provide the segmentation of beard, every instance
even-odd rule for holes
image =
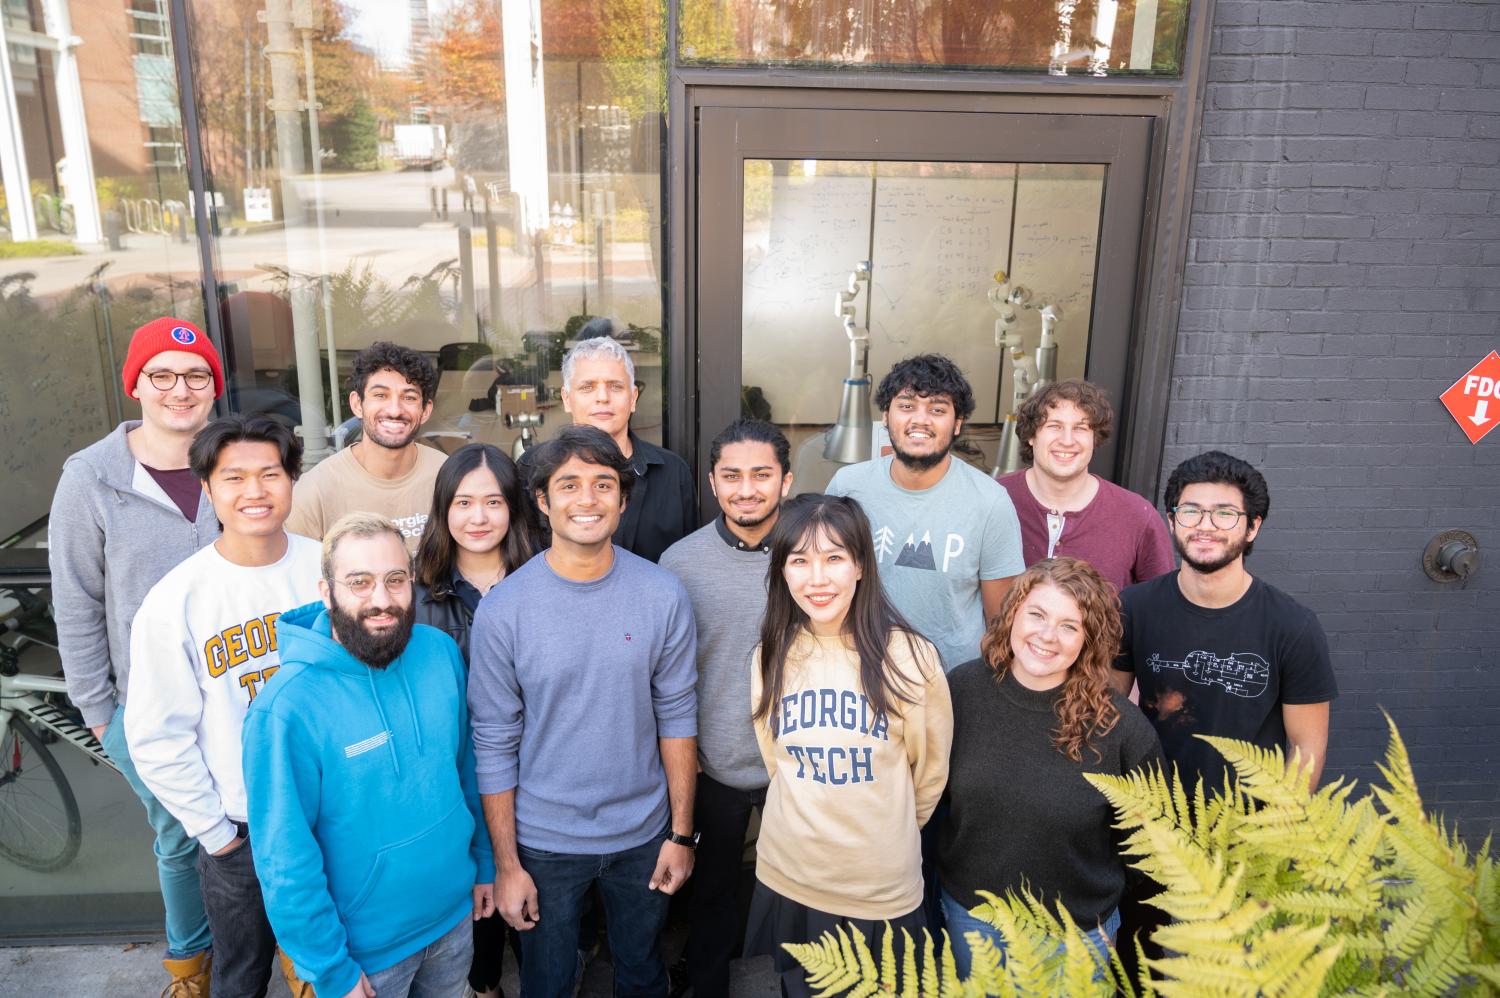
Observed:
[[[929,454],[916,455],[905,452],[894,436],[891,439],[892,449],[897,459],[908,468],[914,471],[926,471],[935,467],[948,457],[953,447],[956,437],[951,437],[943,447]]]
[[[373,419],[365,419],[362,424],[362,433],[363,437],[376,445],[386,449],[399,450],[409,445],[418,431],[419,427],[415,421],[409,422],[407,431],[401,437],[393,437],[383,434],[378,426],[378,421]]]
[[[355,613],[350,613],[340,606],[336,597],[331,595],[329,613],[336,640],[353,656],[372,668],[384,669],[403,652],[409,641],[414,624],[415,612],[414,602],[404,608],[390,607],[368,607]],[[393,613],[397,619],[396,625],[382,633],[374,634],[365,626],[364,619],[383,613]]]
[[[758,514],[746,515],[729,515],[729,519],[736,525],[748,528],[758,527],[778,515],[781,503],[777,501],[768,505],[768,507]]]
[[[1173,531],[1173,544],[1183,562],[1201,574],[1212,574],[1231,565],[1243,555],[1248,543],[1245,537],[1229,541],[1223,554],[1211,560],[1199,560],[1190,555],[1186,543]]]

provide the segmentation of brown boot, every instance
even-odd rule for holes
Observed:
[[[292,962],[282,949],[278,948],[277,952],[282,971],[292,998],[315,998],[313,986],[303,981],[298,977]]]
[[[163,959],[163,965],[172,978],[161,993],[161,998],[210,998],[211,952],[205,951],[184,959]]]

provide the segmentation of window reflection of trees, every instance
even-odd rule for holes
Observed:
[[[839,0],[681,0],[681,55],[685,60],[709,63],[803,63],[884,66],[929,66],[1046,70],[1109,76],[1121,72],[1178,74],[1189,0],[864,0],[848,4]],[[1144,20],[1145,37],[1136,31],[1136,20]]]

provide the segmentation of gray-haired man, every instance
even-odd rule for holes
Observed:
[[[639,398],[633,363],[625,348],[607,334],[580,340],[565,357],[562,366],[563,402],[575,425],[594,425],[612,438],[633,467],[635,480],[613,543],[655,563],[666,549],[698,526],[695,486],[687,463],[678,455],[641,439],[630,430],[630,419]],[[530,475],[529,452],[520,462],[524,475]]]

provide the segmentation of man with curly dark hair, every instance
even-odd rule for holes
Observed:
[[[1021,442],[1021,456],[1031,467],[1002,476],[999,481],[1011,497],[1020,520],[1025,561],[1030,565],[1047,558],[1067,556],[1085,560],[1118,590],[1174,570],[1175,564],[1171,542],[1162,518],[1148,500],[1089,472],[1096,446],[1110,437],[1114,411],[1103,389],[1083,379],[1068,379],[1040,386],[1017,410],[1016,432]]]
[[[296,485],[287,531],[320,540],[329,526],[349,512],[371,512],[390,519],[402,535],[409,551],[414,553],[429,513],[436,476],[445,459],[442,451],[418,444],[419,429],[431,415],[438,379],[436,367],[423,353],[381,340],[359,352],[354,359],[349,404],[354,415],[362,420],[362,438],[305,473]]]
[[[1010,497],[990,477],[951,454],[954,441],[975,407],[972,388],[953,360],[934,353],[902,359],[879,384],[875,399],[890,437],[891,455],[839,469],[828,486],[828,494],[850,496],[858,500],[871,520],[882,582],[892,601],[913,626],[936,645],[947,670],[976,657],[987,620],[998,611],[1011,578],[1024,570],[1020,530]]]

